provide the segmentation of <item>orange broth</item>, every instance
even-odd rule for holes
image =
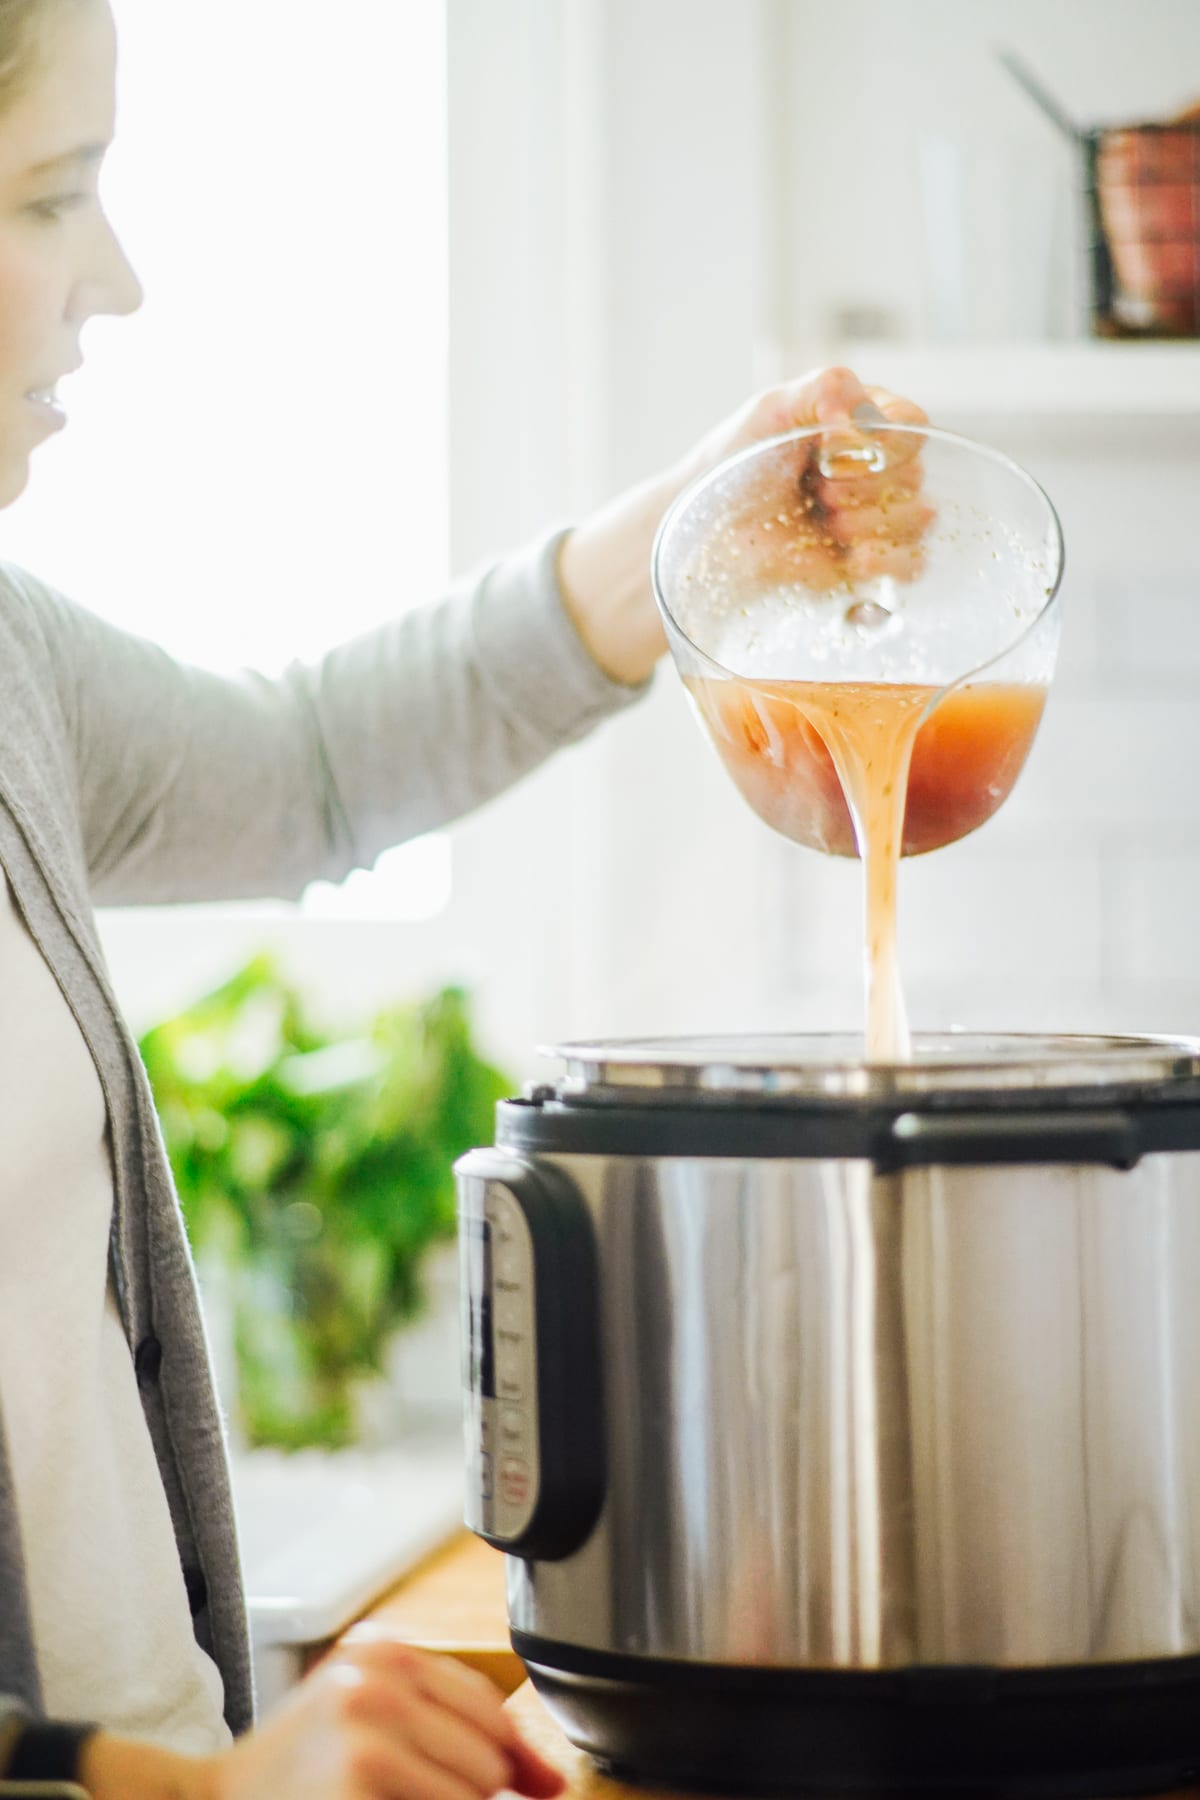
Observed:
[[[864,866],[867,990],[867,1052],[873,1060],[893,1060],[909,1054],[896,958],[896,883],[900,856],[919,854],[954,841],[983,824],[1007,797],[1024,763],[1044,709],[1046,690],[1041,686],[980,682],[950,691],[926,717],[937,688],[903,683],[776,681],[691,676],[686,685],[731,776],[746,800],[769,825],[795,841],[836,855],[861,856]]]

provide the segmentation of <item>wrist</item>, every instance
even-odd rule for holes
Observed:
[[[218,1800],[215,1759],[184,1755],[100,1731],[85,1742],[79,1758],[79,1781],[93,1800]]]
[[[0,1726],[0,1782],[5,1789],[39,1791],[43,1788],[80,1794],[79,1773],[82,1751],[99,1727],[89,1722],[36,1719],[21,1716],[9,1719]]]
[[[648,679],[666,646],[650,580],[651,551],[660,520],[681,485],[672,473],[637,486],[579,524],[563,541],[557,570],[564,609],[594,661],[611,680],[634,687]]]

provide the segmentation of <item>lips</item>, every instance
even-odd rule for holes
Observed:
[[[43,389],[29,391],[25,397],[26,402],[44,426],[57,429],[66,423],[66,413],[53,389]]]
[[[56,423],[65,423],[66,414],[57,393],[57,382],[66,375],[71,373],[81,365],[77,361],[46,383],[37,385],[26,391],[25,399],[36,408],[45,420]]]

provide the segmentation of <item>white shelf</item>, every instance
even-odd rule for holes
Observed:
[[[868,382],[914,397],[935,419],[1006,417],[1084,422],[1122,419],[1200,421],[1200,342],[1077,341],[1054,343],[937,346],[865,341],[852,343],[798,344],[773,347],[763,368],[766,379],[778,379],[822,364],[845,363]]]

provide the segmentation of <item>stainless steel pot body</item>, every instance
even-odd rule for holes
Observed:
[[[513,1630],[536,1640],[628,1657],[794,1669],[874,1671],[956,1663],[1014,1669],[1180,1657],[1200,1653],[1200,1151],[1189,1148],[1129,1152],[1130,1168],[1082,1159],[947,1161],[888,1168],[885,1157],[606,1153],[603,1109],[589,1115],[587,1151],[530,1148],[529,1131],[511,1133],[504,1158],[576,1205],[594,1244],[595,1349],[601,1386],[603,1492],[593,1523],[567,1554],[509,1556],[508,1599]],[[498,1182],[486,1159],[460,1174],[461,1205],[480,1212]],[[1087,1118],[1112,1117],[1108,1096],[1091,1094]],[[905,1101],[889,1112],[891,1140],[904,1137]],[[488,1505],[471,1522],[487,1533]]]

